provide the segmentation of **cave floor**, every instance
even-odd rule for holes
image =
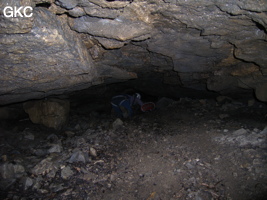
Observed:
[[[265,199],[267,188],[267,147],[266,143],[267,129],[264,129],[266,125],[266,104],[256,103],[250,107],[242,103],[230,102],[219,105],[212,101],[202,100],[182,99],[163,108],[147,113],[138,113],[131,119],[123,120],[123,125],[114,124],[115,118],[108,114],[95,112],[86,115],[86,109],[76,109],[72,111],[68,127],[61,131],[55,131],[26,121],[22,121],[16,125],[17,127],[2,133],[1,138],[2,174],[7,167],[3,168],[4,162],[14,166],[24,166],[20,173],[8,175],[8,170],[6,174],[6,180],[1,180],[1,193],[2,199],[70,199],[115,200],[172,200],[176,199],[201,200],[219,199],[236,200],[256,200]],[[59,150],[51,150],[55,145],[60,146]],[[82,152],[78,157],[74,152]]]

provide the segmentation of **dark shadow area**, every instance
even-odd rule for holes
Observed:
[[[265,34],[267,34],[266,28],[261,24],[255,21],[253,21],[256,25],[259,30],[264,31]]]
[[[51,3],[45,2],[44,3],[40,3],[36,4],[36,7],[48,8],[47,9],[51,6]]]

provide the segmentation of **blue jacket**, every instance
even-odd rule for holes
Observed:
[[[113,97],[111,100],[111,104],[113,108],[119,117],[123,117],[123,110],[122,112],[121,107],[124,107],[128,112],[128,116],[131,117],[133,113],[132,106],[137,104],[141,106],[143,105],[143,102],[139,99],[134,96],[136,95],[132,95],[122,94],[123,95],[118,95]]]

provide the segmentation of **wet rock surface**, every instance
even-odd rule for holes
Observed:
[[[77,108],[71,110],[70,121],[64,130],[58,131],[33,124],[26,120],[15,123],[2,123],[0,148],[1,157],[0,168],[0,192],[1,199],[139,199],[148,199],[152,200],[167,199],[209,200],[214,199],[256,200],[265,199],[267,186],[267,164],[266,141],[267,137],[266,118],[266,105],[256,102],[250,106],[243,102],[235,102],[226,98],[221,98],[229,101],[182,99],[178,101],[168,99],[168,103],[164,104],[162,98],[160,105],[165,108],[148,113],[137,112],[132,119],[123,120],[123,123],[108,113],[89,112],[85,114]]]

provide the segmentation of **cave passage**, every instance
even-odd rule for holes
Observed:
[[[54,198],[91,199],[111,199],[119,197],[125,199],[146,199],[152,196],[156,198],[167,199],[177,197],[209,200],[213,198],[227,199],[227,198],[247,200],[252,199],[264,200],[266,181],[266,113],[267,105],[250,97],[246,99],[236,99],[207,92],[198,96],[195,90],[183,90],[176,87],[172,88],[158,83],[160,79],[144,79],[91,87],[87,89],[57,96],[1,107],[1,140],[0,151],[1,155],[0,168],[0,198],[50,198],[52,194]],[[143,101],[153,101],[156,105],[156,109],[150,112],[141,112],[140,107],[134,108],[134,115],[130,118],[118,118],[112,113],[110,101],[112,96],[126,93],[131,94],[140,93]],[[178,91],[179,96],[173,96],[172,90]],[[249,191],[245,188],[256,188]]]
[[[185,0],[29,0],[19,1],[1,0],[0,21],[0,199],[75,199],[106,200],[114,199],[137,200],[173,200],[177,199],[190,200],[265,200],[267,193],[267,114],[267,65],[266,15],[267,5],[265,0],[213,1]],[[32,6],[33,17],[22,17],[10,18],[3,15],[5,6],[17,7]],[[121,96],[112,102],[112,97],[126,94],[133,96],[130,100]],[[130,105],[131,100],[136,101],[137,105]]]
[[[224,96],[219,96],[207,98],[199,98],[160,96],[145,93],[130,83],[126,82],[107,86],[98,86],[66,95],[55,96],[46,99],[15,104],[0,108],[6,115],[2,115],[0,132],[1,136],[0,151],[1,155],[0,168],[0,195],[2,199],[39,198],[45,199],[51,197],[60,199],[66,197],[74,199],[113,199],[119,197],[125,199],[146,199],[152,197],[164,199],[181,198],[208,200],[212,198],[227,199],[227,198],[247,200],[252,199],[263,200],[266,195],[266,136],[267,132],[266,123],[266,105],[254,99],[240,101]],[[132,118],[122,119],[117,118],[111,113],[110,97],[122,93],[131,93],[140,92],[143,100],[156,102],[156,109],[150,112],[142,112],[137,108]],[[68,114],[66,123],[58,129],[50,128],[44,125],[54,125],[63,119]],[[43,125],[31,122],[41,117]],[[249,191],[245,188],[256,188]],[[64,112],[68,107],[69,113]]]

